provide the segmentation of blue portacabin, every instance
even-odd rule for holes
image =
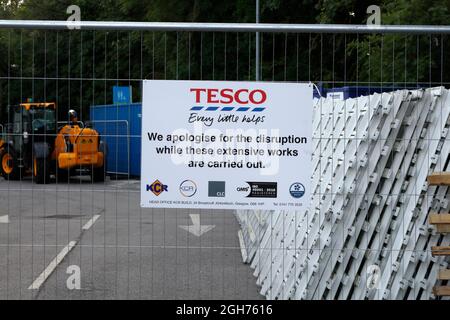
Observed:
[[[90,106],[90,117],[93,127],[101,134],[101,139],[107,143],[108,147],[108,152],[106,162],[106,170],[108,174],[125,175],[135,177],[139,177],[141,173],[140,169],[141,163],[141,136],[142,114],[142,103],[130,104],[116,105],[118,104]]]

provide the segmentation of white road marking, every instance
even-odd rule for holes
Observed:
[[[63,260],[66,255],[74,248],[77,243],[76,241],[71,241],[50,263],[47,267],[32,284],[28,289],[31,290],[35,290],[39,289],[42,285],[53,272],[56,268]]]
[[[198,214],[190,214],[190,218],[191,218],[193,224],[189,226],[178,226],[181,228],[185,230],[198,237],[199,237],[215,228],[215,225],[201,225],[200,222],[200,215]]]
[[[29,287],[28,290],[38,290],[53,272],[56,268],[63,260],[68,253],[77,245],[77,241],[71,241],[67,246],[63,248],[61,252],[53,259],[47,267]],[[83,231],[89,230],[99,218],[101,215],[94,215],[82,228]]]
[[[0,223],[3,224],[8,224],[9,222],[9,216],[7,215],[3,216],[0,216]]]
[[[94,215],[93,218],[90,219],[82,228],[82,230],[89,230],[98,219],[99,217],[100,219],[100,215]]]

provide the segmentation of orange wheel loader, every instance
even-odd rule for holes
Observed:
[[[0,173],[6,180],[20,180],[23,176],[31,174],[35,182],[39,184],[46,184],[50,182],[51,174],[55,175],[58,181],[66,181],[72,175],[89,172],[94,182],[102,182],[105,178],[106,145],[100,138],[98,132],[90,128],[85,127],[78,119],[75,111],[69,111],[70,121],[59,127],[56,118],[56,103],[24,103],[11,108],[9,123],[5,126],[0,141]]]

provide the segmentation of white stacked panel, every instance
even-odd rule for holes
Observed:
[[[450,94],[445,88],[440,87],[423,90],[404,90],[339,101],[330,99],[318,99],[314,105],[313,136],[313,167],[312,182],[313,194],[310,207],[302,211],[238,211],[237,216],[242,228],[240,236],[246,262],[251,264],[262,294],[271,299],[432,299],[432,290],[439,268],[448,266],[444,258],[431,258],[430,247],[437,244],[449,245],[450,237],[436,234],[427,224],[428,212],[448,212],[450,205],[446,199],[447,187],[427,187],[426,178],[430,172],[446,170],[450,146]]]

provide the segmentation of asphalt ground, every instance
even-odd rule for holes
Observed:
[[[262,299],[249,266],[243,263],[237,234],[239,226],[232,211],[218,210],[144,209],[140,208],[139,180],[108,180],[104,183],[91,183],[89,179],[74,177],[69,183],[36,185],[30,179],[14,182],[0,178],[0,300],[13,299],[222,299]],[[201,225],[215,225],[213,229],[198,237],[179,227],[192,225],[191,214],[200,215]],[[80,289],[76,282],[77,269],[80,275]]]

